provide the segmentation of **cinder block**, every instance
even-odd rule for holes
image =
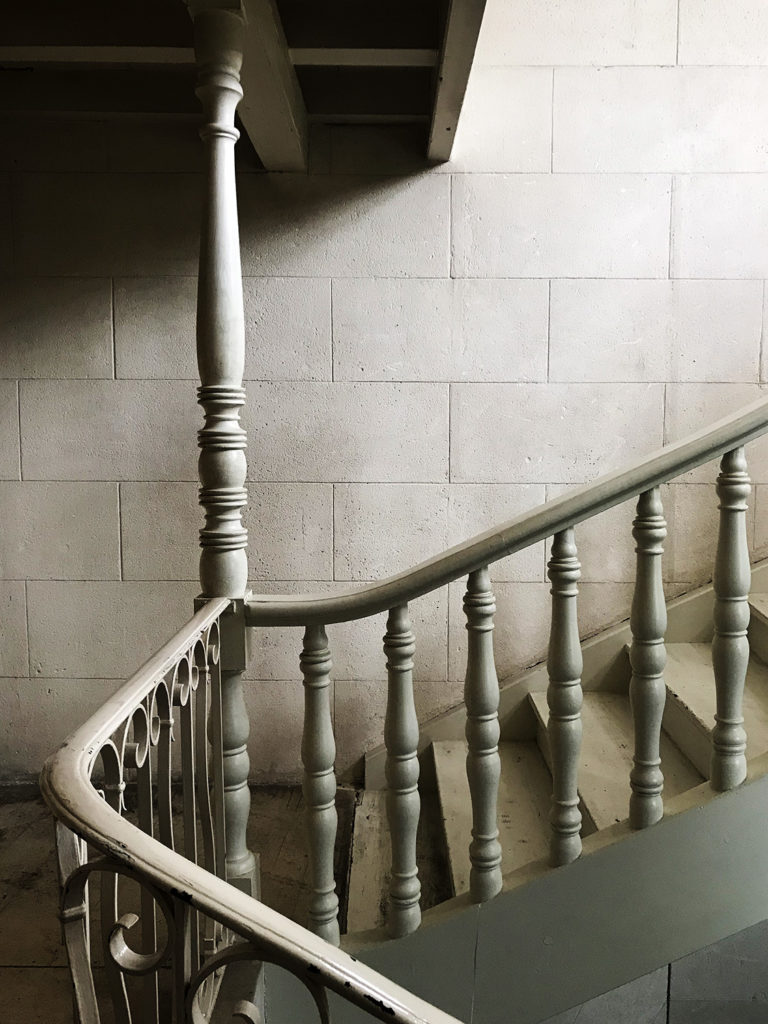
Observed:
[[[0,748],[3,752],[0,768],[0,780],[12,782],[37,777],[46,758],[55,752],[71,732],[80,726],[106,702],[120,685],[118,680],[86,679],[31,679],[25,678],[0,678],[0,704],[3,708],[3,714],[0,718]],[[23,723],[29,722],[30,709],[34,709],[34,728],[23,727]]]
[[[252,443],[248,453],[251,478],[264,481],[415,482],[443,482],[447,480],[448,446],[448,387],[440,384],[253,383],[248,386],[248,398],[242,419]]]
[[[451,430],[451,478],[457,482],[581,482],[619,468],[662,445],[662,385],[550,384],[462,384],[452,387]]]
[[[246,345],[245,378],[269,381],[282,380],[331,380],[331,282],[324,278],[244,278],[244,292]],[[322,272],[324,268],[320,264],[317,269]]]
[[[333,666],[331,675],[335,679],[351,679],[374,680],[386,678],[386,663],[382,647],[382,640],[386,630],[387,614],[381,614],[363,619],[329,625],[327,629]],[[418,680],[445,679],[447,674],[446,630],[448,589],[442,588],[410,603],[412,629],[416,638],[416,652],[414,658],[414,678]],[[302,648],[303,629],[299,627],[257,627],[254,631],[253,657],[246,671],[248,678],[261,679],[300,678],[299,659]],[[337,593],[359,589],[363,584],[292,581],[270,584],[261,589],[270,593]]]
[[[11,272],[13,263],[12,230],[13,220],[11,210],[11,198],[10,175],[0,173],[0,272]]]
[[[27,637],[27,612],[25,592],[25,585],[23,581],[0,581],[0,676],[16,677],[29,675],[29,665]]]
[[[478,44],[476,59],[479,63],[491,65],[649,65],[675,63],[677,26],[677,5],[675,0],[651,0],[639,6],[631,0],[591,0],[585,4],[572,0],[518,0],[514,3],[497,0],[487,6]]]
[[[91,580],[118,579],[120,572],[117,486],[109,483],[51,482],[24,481],[0,483],[0,507],[3,511],[4,528],[0,533],[0,565],[5,576],[18,578]]]
[[[678,60],[680,64],[709,65],[768,65],[768,53],[763,43],[768,34],[768,11],[760,0],[707,0],[707,4],[695,0],[680,0],[679,13],[679,49]]]
[[[475,64],[470,76],[449,167],[462,172],[547,172],[551,169],[552,141],[551,125],[552,73],[550,68],[483,67]]]
[[[205,164],[205,150],[198,131],[198,125],[194,119],[185,116],[180,118],[166,117],[150,120],[135,120],[124,118],[107,122],[106,129],[108,169],[112,171],[125,172],[203,172]]]
[[[411,568],[446,549],[447,541],[448,486],[429,484],[337,484],[334,488],[334,577],[339,580],[377,580]]]
[[[295,675],[284,680],[267,680],[249,681],[243,690],[250,723],[248,746],[250,758],[250,780],[258,784],[296,785],[302,781],[301,742],[303,727],[303,688],[299,677]],[[331,708],[333,709],[333,681],[331,687]]]
[[[629,501],[597,515],[575,526],[574,531],[581,571],[582,584],[592,582],[632,582],[635,578],[635,543],[632,536],[632,525],[636,512],[636,501]],[[574,493],[578,487],[553,484],[547,487],[547,497],[551,499]],[[551,537],[546,544],[546,559],[551,558]]]
[[[768,130],[760,113],[768,103],[768,68],[629,68],[555,69],[553,166],[555,171],[668,172],[739,172],[768,170]]]
[[[682,440],[691,434],[709,427],[722,418],[735,414],[744,407],[765,397],[765,391],[756,384],[731,384],[707,383],[703,384],[669,384],[666,388],[665,415],[665,444]],[[763,437],[748,444],[746,452],[748,469],[753,482],[768,482],[768,437]],[[686,482],[709,483],[713,486],[719,471],[719,459],[714,459],[679,478]]]
[[[20,445],[19,422],[18,386],[16,380],[0,381],[0,479],[18,480],[20,476]]]
[[[423,125],[395,124],[391,125],[327,125],[327,159],[323,168],[324,173],[340,174],[389,175],[411,175],[428,171],[432,174],[445,173],[451,165],[432,165],[427,162],[425,129]],[[315,156],[319,156],[319,149],[315,148]]]
[[[686,582],[697,585],[702,584],[712,579],[717,546],[719,521],[718,502],[714,484],[696,484],[684,483],[672,485],[666,489],[669,494],[666,516],[668,523],[668,540],[666,546],[669,552],[667,577],[675,582]],[[754,492],[748,501],[747,522],[747,536],[752,550],[756,522]]]
[[[377,279],[364,281],[349,279],[333,282],[334,352],[335,380],[438,380],[541,381],[546,379],[548,288],[546,281],[421,279],[417,280]]]
[[[107,279],[41,278],[10,278],[0,281],[0,377],[112,378],[112,346],[111,285]]]
[[[31,677],[127,679],[194,614],[193,601],[197,589],[195,584],[160,582],[36,582],[27,583]]]
[[[22,381],[21,388],[21,429],[23,442],[23,469],[25,479],[104,480],[196,480],[196,432],[202,421],[196,402],[195,387],[188,381],[54,381]]]
[[[117,279],[114,283],[116,376],[120,378],[197,380],[195,333],[197,277],[133,277]]]
[[[765,278],[768,274],[768,238],[762,227],[768,217],[768,174],[702,174],[676,178],[673,199],[673,219],[671,276],[686,278]]]
[[[499,526],[506,521],[536,509],[545,499],[545,487],[541,484],[454,484],[449,487],[448,502],[448,544],[452,546],[465,542],[475,535]],[[542,581],[544,577],[544,542],[539,542],[513,555],[493,563],[490,570],[493,581]]]
[[[197,272],[202,177],[190,174],[90,174],[28,174],[19,179],[16,217],[24,227],[17,240],[17,269],[30,274],[73,276],[152,275],[191,275]]]
[[[762,320],[762,281],[652,281],[560,280],[552,282],[550,329],[550,380],[557,381],[663,382],[668,381],[756,381],[760,359]]]
[[[282,174],[245,176],[239,182],[239,202],[243,270],[246,276],[315,276],[319,270],[330,276],[448,276],[449,181],[445,175],[425,175],[404,179]]]
[[[106,123],[95,120],[61,116],[49,120],[36,117],[25,119],[10,115],[0,119],[0,170],[27,171],[64,172],[83,171],[91,173],[107,169]],[[121,119],[118,124],[125,125],[127,120]]]
[[[243,282],[245,323],[245,378],[271,380],[331,379],[330,336],[330,282],[325,279],[245,278]],[[144,379],[198,379],[195,336],[197,278],[165,277],[161,278],[124,278],[115,282],[115,346],[118,377]]]
[[[511,679],[525,667],[536,663],[546,656],[550,609],[549,585],[542,582],[496,582],[491,577],[496,606],[493,640],[496,671],[500,681]],[[467,641],[466,618],[463,608],[463,600],[466,589],[466,579],[450,584],[449,592],[449,679],[459,681],[465,677],[467,662]]]
[[[332,572],[332,484],[249,484],[249,499],[244,518],[249,534],[249,576],[253,581],[308,576],[315,579],[331,579]],[[124,578],[140,580],[197,580],[199,556],[198,532],[203,524],[203,513],[198,503],[197,486],[191,483],[123,483],[121,489],[122,533]]]
[[[453,185],[452,208],[453,273],[457,277],[668,277],[670,179],[662,175],[527,175],[456,175]]]

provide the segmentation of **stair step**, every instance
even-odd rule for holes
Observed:
[[[753,653],[768,664],[768,593],[755,593],[750,595],[749,601],[751,613],[749,631],[750,646]]]
[[[502,847],[502,866],[505,873],[532,861],[547,856],[549,840],[548,812],[551,795],[551,777],[535,743],[530,740],[500,743],[501,773],[498,804],[499,839]],[[433,744],[438,791],[443,817],[453,890],[456,895],[468,891],[470,867],[468,848],[471,839],[472,817],[470,797],[465,765],[468,745],[463,741],[441,741]]]
[[[363,790],[355,814],[348,893],[347,930],[349,934],[384,926],[385,919],[391,862],[391,847],[386,812],[386,790]]]
[[[701,773],[708,777],[711,748],[709,738],[714,722],[716,703],[714,677],[711,658],[711,645],[702,643],[688,644],[667,644],[667,664],[664,675],[668,690],[667,709],[664,722],[665,728],[689,754]],[[748,760],[768,751],[768,667],[753,655],[750,659],[745,685],[743,711],[747,733],[747,755]]]
[[[579,779],[579,791],[584,808],[598,830],[628,818],[630,793],[629,776],[633,761],[634,735],[630,703],[627,694],[585,692],[582,710],[583,735]],[[665,796],[672,797],[700,784],[702,777],[691,762],[667,735],[662,733],[660,745]],[[529,694],[543,728],[549,719],[545,692]],[[545,757],[549,761],[545,731],[542,727],[540,738]]]

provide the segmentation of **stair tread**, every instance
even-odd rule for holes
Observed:
[[[391,847],[386,812],[386,791],[374,790],[363,790],[355,812],[348,894],[347,933],[354,933],[384,926],[391,864]]]
[[[704,643],[667,644],[667,665],[665,671],[665,681],[674,698],[684,705],[704,729],[710,732],[713,726],[716,707],[715,684],[711,658],[711,645]],[[743,711],[747,733],[747,757],[752,758],[768,751],[768,668],[752,655],[749,664],[744,688]],[[768,609],[768,595],[753,595],[765,598]]]
[[[598,831],[628,817],[630,792],[629,775],[633,763],[634,735],[630,703],[627,694],[585,692],[582,710],[583,737],[579,773],[579,794]],[[682,752],[666,734],[662,732],[660,745],[665,796],[672,797],[700,784],[703,778]],[[545,692],[530,695],[541,721],[545,723],[549,719]]]
[[[498,802],[499,839],[502,847],[502,866],[505,873],[547,855],[549,840],[548,812],[551,793],[551,776],[534,741],[509,741],[500,744],[501,774]],[[438,789],[443,817],[454,893],[458,895],[469,890],[470,865],[468,849],[471,837],[472,818],[470,796],[465,767],[467,748],[466,742],[458,740],[437,742],[433,744]]]
[[[749,603],[753,611],[757,611],[768,623],[768,593],[752,593],[749,598]]]

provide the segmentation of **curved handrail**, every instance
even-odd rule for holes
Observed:
[[[768,399],[762,399],[691,435],[633,463],[628,467],[603,476],[570,494],[554,499],[484,532],[401,573],[339,594],[275,595],[251,595],[246,602],[246,622],[248,626],[264,625],[303,626],[313,623],[327,624],[364,618],[408,602],[593,516],[688,471],[754,439],[768,430]]]
[[[266,952],[264,958],[330,989],[380,1020],[404,1024],[460,1024],[456,1019],[414,995],[322,939],[160,843],[123,818],[101,798],[91,782],[91,770],[102,746],[127,718],[157,678],[170,668],[190,645],[230,604],[228,597],[211,600],[127,681],[123,687],[65,741],[45,763],[41,777],[41,792],[56,818],[108,857],[148,880],[159,890],[176,896]]]

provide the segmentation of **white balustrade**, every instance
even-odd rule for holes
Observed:
[[[497,823],[497,806],[500,775],[500,760],[498,747],[500,732],[498,719],[499,689],[493,653],[493,618],[496,608],[487,566],[470,574],[464,601],[468,635],[468,655],[464,694],[467,713],[466,732],[468,747],[466,767],[472,805],[472,838],[469,849],[470,863],[470,895],[473,901],[482,902],[491,898],[500,891],[502,883],[502,854]]]
[[[582,703],[581,675],[583,666],[577,618],[577,601],[580,567],[572,527],[554,535],[547,573],[552,584],[551,626],[547,664],[549,683],[547,694],[549,717],[547,730],[553,785],[550,821],[552,830],[550,852],[551,863],[556,866],[569,863],[580,856],[582,848],[580,832],[582,819],[579,807],[578,778],[582,733],[581,711]]]
[[[304,767],[303,792],[306,808],[311,884],[312,891],[309,912],[311,930],[333,944],[339,945],[338,902],[334,878],[334,850],[337,828],[335,760],[336,751],[332,725],[330,694],[330,680],[331,660],[326,633],[323,625],[311,625],[306,628],[300,662],[305,688],[304,723],[301,750],[302,762]]]
[[[200,503],[205,511],[205,524],[201,532],[200,583],[205,597],[224,596],[243,600],[247,587],[247,533],[242,524],[242,511],[246,504],[246,435],[238,420],[246,396],[242,384],[244,361],[244,319],[233,145],[239,136],[233,120],[242,94],[240,83],[244,25],[240,10],[206,6],[206,0],[192,0],[198,80],[196,92],[202,104],[203,124],[200,134],[207,152],[199,266],[197,314],[197,355],[200,380],[198,399],[204,411],[204,426],[199,432]],[[223,727],[227,878],[256,897],[258,890],[255,859],[247,846],[245,835],[250,806],[248,741],[249,725],[243,694],[245,659],[244,622],[230,621],[222,671]]]
[[[660,739],[666,692],[663,674],[666,662],[665,636],[667,616],[662,577],[662,557],[666,528],[659,487],[642,493],[639,498],[633,528],[637,557],[636,580],[630,619],[632,638],[630,661],[632,672],[629,690],[634,726],[635,748],[630,780],[631,789],[629,817],[631,827],[639,829],[655,824],[663,815],[662,793],[664,780],[661,768]]]
[[[416,839],[420,813],[418,744],[419,730],[413,696],[413,658],[415,646],[407,605],[399,605],[390,611],[383,643],[387,660],[388,694],[384,734],[387,756],[385,770],[387,785],[387,815],[391,839],[392,859],[387,926],[391,937],[401,937],[417,929],[421,921],[420,897],[421,889],[416,860]]]
[[[717,483],[720,514],[719,534],[714,574],[714,632],[712,651],[717,701],[714,729],[712,735],[711,786],[719,792],[737,787],[746,778],[746,734],[743,726],[742,701],[749,656],[747,633],[750,615],[748,597],[751,577],[746,527],[747,500],[751,490],[744,449],[738,448],[723,456]]]

